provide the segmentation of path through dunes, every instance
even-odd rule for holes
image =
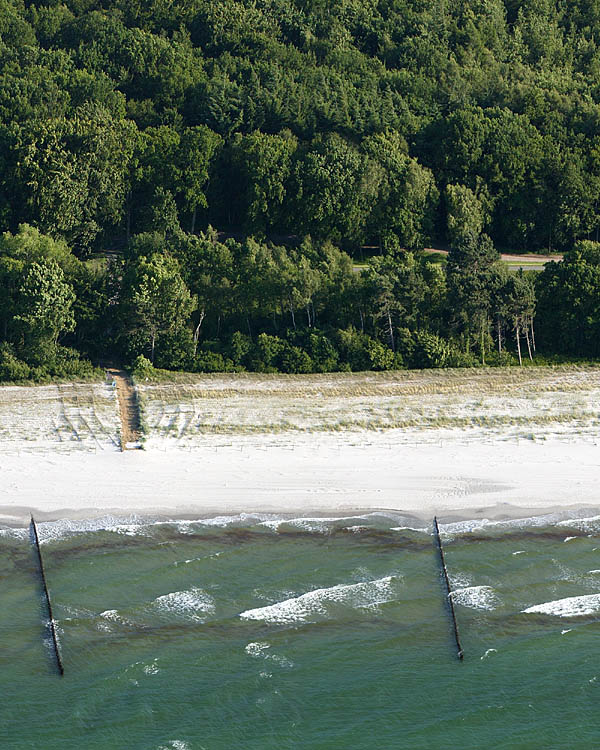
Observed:
[[[132,383],[125,371],[110,367],[107,371],[108,375],[112,377],[116,387],[120,418],[121,422],[121,444],[122,450],[141,448],[140,440],[141,436],[140,413],[136,393]]]

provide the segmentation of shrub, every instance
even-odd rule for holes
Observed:
[[[230,358],[235,365],[243,365],[247,356],[253,347],[252,340],[249,336],[238,331],[236,331],[231,338],[227,353]]]
[[[291,345],[285,342],[283,351],[280,358],[280,370],[285,373],[298,374],[310,373],[313,372],[313,362],[308,353],[299,347]]]
[[[249,358],[249,366],[250,370],[258,372],[268,373],[278,372],[277,361],[285,346],[285,342],[278,337],[262,333],[258,337],[257,341],[253,348]]]
[[[223,355],[217,352],[205,351],[200,351],[197,355],[194,361],[194,370],[197,372],[204,372],[208,373],[215,372],[230,372],[241,368],[235,368],[231,360],[223,357]]]
[[[135,380],[139,381],[147,379],[153,376],[155,372],[155,369],[150,360],[143,355],[139,355],[134,362],[132,369],[132,374]]]
[[[30,377],[31,368],[24,362],[20,360],[15,356],[13,347],[6,343],[0,344],[0,381],[16,381],[25,380]]]

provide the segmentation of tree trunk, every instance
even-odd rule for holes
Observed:
[[[530,361],[533,361],[532,352],[529,333],[529,327],[528,323],[525,327],[525,332],[528,350],[528,353]]]
[[[482,365],[485,366],[486,362],[485,361],[485,350],[484,327],[484,321],[482,318],[480,329],[480,345],[482,361]]]
[[[197,207],[195,204],[193,209],[191,227],[190,233],[194,235],[197,212]]]
[[[154,363],[155,345],[155,341],[156,335],[153,333],[151,337],[151,361],[153,365]]]
[[[390,338],[390,342],[392,350],[395,354],[396,349],[395,348],[395,342],[393,330],[393,326],[390,309],[388,307],[387,314],[387,319],[388,329],[387,331]]]
[[[498,351],[500,355],[502,352],[502,333],[500,316],[497,316],[496,326],[497,332]]]
[[[515,328],[518,353],[519,361],[520,366],[522,366],[522,358],[520,342],[520,327],[519,323],[517,323]]]
[[[199,321],[196,327],[193,335],[194,345],[194,355],[196,355],[199,338],[201,326],[205,317],[205,309],[201,309]]]
[[[364,317],[363,313],[362,308],[359,307],[359,311],[361,327],[361,333],[365,334],[364,333]]]
[[[534,320],[532,316],[531,321],[531,331],[532,339],[533,351],[536,352],[535,332],[534,329]]]
[[[308,324],[309,329],[311,326],[311,317],[309,304],[306,305],[306,309]]]
[[[290,312],[294,329],[295,331],[296,329],[295,313],[291,295],[289,298],[290,310]]]
[[[245,315],[246,319],[247,327],[250,338],[252,338],[252,332],[251,328],[250,321],[248,314]]]

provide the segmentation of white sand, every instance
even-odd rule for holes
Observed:
[[[437,514],[443,517],[510,517],[544,512],[559,506],[600,506],[598,447],[593,443],[536,442],[532,441],[395,445],[393,432],[369,436],[369,446],[345,435],[297,436],[295,448],[273,445],[265,449],[258,441],[245,439],[239,446],[197,447],[192,451],[140,451],[36,455],[27,454],[3,456],[0,492],[0,519],[13,524],[25,521],[31,509],[41,518],[93,516],[105,512],[163,514],[175,517],[242,512],[342,513],[352,509],[395,509],[424,518]]]
[[[280,425],[273,432],[271,423],[277,418],[268,402],[261,407],[271,416],[269,429],[253,421],[247,434],[209,434],[193,427],[193,415],[204,407],[197,394],[179,404],[179,413],[193,413],[184,420],[190,431],[170,431],[166,436],[153,428],[145,451],[118,452],[110,435],[110,420],[103,419],[104,439],[88,438],[85,445],[75,437],[70,451],[52,435],[52,421],[58,419],[52,398],[47,412],[52,415],[48,424],[35,389],[7,392],[0,399],[0,433],[5,436],[0,445],[0,522],[12,524],[26,523],[32,510],[39,519],[95,517],[105,513],[195,517],[242,512],[339,515],[351,511],[375,509],[395,510],[427,520],[435,513],[445,520],[464,518],[506,518],[540,514],[556,508],[588,508],[592,516],[600,506],[600,429],[598,425],[597,378],[583,372],[574,389],[552,390],[553,410],[564,404],[557,421],[536,421],[537,408],[514,428],[494,421],[477,426],[436,428],[430,423],[408,428],[356,427],[334,432],[312,420],[305,431]],[[37,417],[36,440],[33,444],[11,428],[11,411],[1,404],[34,398]],[[503,414],[517,411],[523,417],[525,386],[512,384],[515,394],[500,393]],[[452,414],[460,410],[460,399],[469,400],[469,413],[474,413],[472,391],[464,395],[450,394]],[[443,411],[441,389],[436,389],[435,408]],[[336,410],[343,409],[344,397],[336,390]],[[381,410],[383,396],[371,396],[374,406]],[[110,395],[94,392],[105,408]],[[231,395],[223,397],[219,408],[226,411]],[[571,420],[565,416],[571,408],[570,399],[577,403]],[[414,395],[425,403],[428,396]],[[214,397],[209,406],[214,414]]]

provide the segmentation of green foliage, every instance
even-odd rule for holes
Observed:
[[[549,263],[537,280],[536,287],[538,296],[537,317],[540,341],[546,350],[572,355],[582,354],[586,356],[596,357],[600,356],[600,243],[584,241],[577,244],[573,250],[566,254],[563,263]]]
[[[136,381],[142,381],[151,378],[155,371],[155,369],[151,361],[143,355],[138,355],[135,360],[131,368],[131,373]]]
[[[0,232],[0,340],[5,372],[45,378],[80,368],[60,342],[96,357],[116,350],[128,363],[146,355],[158,366],[212,371],[244,368],[295,372],[423,366],[434,367],[533,359],[537,339],[547,353],[598,355],[600,317],[597,248],[582,241],[600,232],[599,48],[600,16],[593,4],[483,0],[456,3],[341,0],[230,0],[163,3],[73,0],[47,4],[0,1]],[[564,263],[550,264],[534,284],[531,276],[508,274],[498,263],[495,247],[534,251],[567,250]],[[450,241],[447,266],[429,263],[420,251],[430,243]],[[346,249],[369,258],[364,271],[356,274]]]

